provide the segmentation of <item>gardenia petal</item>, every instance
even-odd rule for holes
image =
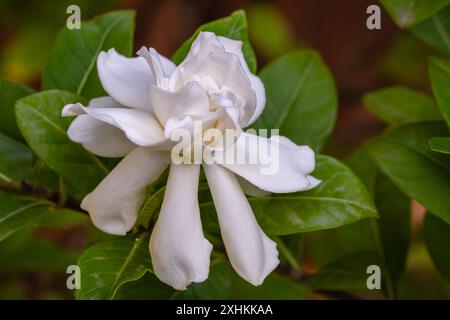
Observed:
[[[197,196],[200,165],[175,165],[171,164],[170,170],[164,198],[158,220],[153,229],[150,242],[150,250],[154,273],[160,280],[178,290],[184,290],[191,282],[202,282],[208,278],[209,271],[210,255],[213,246],[205,239],[203,234]]]
[[[70,139],[75,142],[82,144],[85,149],[97,155],[107,157],[123,157],[137,146],[129,141],[121,130],[107,123],[98,120],[88,115],[84,114],[77,117],[70,125],[67,132]],[[123,107],[118,103],[109,97],[93,98],[89,103],[89,108],[104,108]],[[73,113],[66,108],[63,112],[63,116],[68,116],[77,115],[77,113]]]
[[[151,182],[158,178],[167,166],[170,159],[167,154],[151,150],[147,148],[138,147],[126,156],[101,182],[94,190],[84,198],[80,207],[88,212],[95,226],[101,230],[107,233],[119,235],[125,235],[132,227],[136,221],[137,213],[145,198],[145,187]]]
[[[111,125],[96,119],[88,115],[79,115],[71,124],[67,132],[70,139],[75,142],[82,144],[85,149],[97,155],[104,157],[123,157],[136,147],[125,135],[123,131]]]
[[[100,52],[97,61],[97,67],[100,80],[103,88],[108,94],[123,105],[128,107],[137,108],[150,111],[151,109],[150,99],[148,93],[148,86],[155,83],[151,69],[146,60],[142,57],[128,58],[117,53],[113,48],[105,52]],[[159,56],[166,74],[171,74],[175,66],[167,57]]]
[[[169,118],[181,118],[185,116],[193,116],[191,115],[201,116],[209,111],[209,99],[207,94],[197,82],[190,82],[178,92],[172,92],[161,89],[155,86],[149,86],[149,93],[153,107],[154,112],[161,124],[165,124]]]
[[[247,180],[252,184],[263,190],[276,193],[287,193],[301,191],[311,189],[318,185],[320,181],[308,175],[315,170],[315,160],[314,151],[307,146],[298,146],[288,139],[284,137],[274,136],[269,139],[263,137],[245,133],[241,133],[235,144],[223,152],[217,151],[215,155],[216,162]],[[245,157],[240,158],[243,154]]]
[[[105,122],[122,130],[130,141],[141,146],[153,146],[161,143],[165,140],[163,130],[160,125],[151,112],[146,112],[142,110],[127,108],[99,108],[85,107],[79,103],[75,104],[70,104],[65,106],[62,112],[63,116],[78,115],[87,114],[96,119]]]
[[[232,53],[239,57],[242,66],[251,84],[251,87],[254,91],[256,95],[256,107],[252,116],[248,123],[244,124],[243,123],[243,127],[247,127],[256,121],[262,113],[264,109],[266,101],[265,89],[263,84],[260,78],[253,74],[251,72],[244,57],[242,49],[243,45],[242,41],[239,41],[220,36],[217,36],[220,42],[228,53]]]
[[[267,237],[258,224],[255,218],[247,199],[241,189],[235,175],[219,165],[203,165],[214,202],[218,217],[222,238],[224,242],[227,254],[233,267],[240,276],[254,285],[260,285],[268,274],[274,270],[279,263],[276,243]]]

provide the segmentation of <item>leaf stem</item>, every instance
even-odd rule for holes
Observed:
[[[302,272],[302,270],[300,265],[297,260],[292,254],[281,239],[282,238],[272,236],[272,237],[275,241],[277,244],[279,251],[282,253],[293,270],[300,272]]]

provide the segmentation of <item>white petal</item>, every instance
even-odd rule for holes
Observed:
[[[155,83],[153,74],[150,67],[145,59],[141,57],[129,58],[119,54],[112,48],[106,52],[100,52],[97,61],[97,66],[99,77],[103,87],[108,94],[123,105],[128,107],[137,108],[145,110],[151,110],[150,100],[148,94],[148,86]],[[168,74],[172,72],[175,66],[170,60],[161,56],[161,60]]]
[[[239,41],[220,36],[217,36],[218,39],[225,49],[226,52],[235,54],[239,57],[241,64],[245,72],[251,83],[251,88],[255,91],[256,97],[256,108],[254,111],[254,113],[249,121],[245,126],[249,126],[259,118],[263,111],[265,106],[266,98],[264,85],[259,77],[251,73],[244,57],[242,49],[243,44],[242,41]]]
[[[114,126],[123,131],[129,140],[138,145],[143,146],[153,146],[161,143],[165,140],[163,130],[160,125],[151,112],[147,112],[142,110],[127,108],[115,108],[85,107],[79,103],[66,105],[63,109],[62,113],[64,116],[71,115],[78,115],[87,114],[96,119]]]
[[[246,180],[239,176],[236,176],[241,187],[244,193],[249,196],[256,197],[263,197],[268,195],[272,193],[263,190],[257,187]]]
[[[240,120],[241,127],[248,124],[248,123],[254,114],[256,107],[256,96],[255,91],[251,89],[251,84],[241,65],[239,58],[235,55],[230,53],[210,53],[207,58],[204,64],[197,72],[203,75],[209,76],[215,80],[219,88],[226,88],[234,94],[238,95],[243,98],[246,102],[244,106],[243,115]]]
[[[276,243],[267,237],[258,224],[255,218],[252,210],[234,174],[218,165],[203,165],[212,195],[218,216],[221,233],[229,259],[233,267],[240,276],[254,285],[260,285],[268,274],[274,270],[279,263]]]
[[[79,115],[71,124],[67,132],[70,139],[75,142],[82,144],[85,149],[97,155],[104,157],[123,157],[136,147],[125,135],[121,130],[111,125],[96,119],[88,115]]]
[[[269,192],[280,193],[288,193],[311,189],[317,185],[320,181],[308,175],[314,171],[315,165],[315,155],[313,150],[307,146],[298,146],[285,137],[273,136],[269,139],[263,137],[245,133],[241,133],[234,146],[230,147],[224,152],[218,151],[215,156],[218,163],[247,180],[252,184],[261,189]]]
[[[191,282],[201,282],[207,279],[209,271],[210,254],[213,246],[205,239],[203,234],[197,196],[200,165],[171,165],[165,194],[159,217],[151,235],[150,246],[153,268],[156,276],[162,281],[178,290],[184,290]]]
[[[208,112],[209,108],[209,101],[208,96],[206,93],[197,82],[189,82],[179,92],[171,92],[163,90],[155,86],[150,86],[149,91],[154,112],[157,117],[162,124],[165,124],[169,118],[181,118],[188,115],[200,116]]]
[[[144,199],[146,186],[161,175],[170,160],[166,153],[162,153],[144,148],[138,147],[126,156],[102,181],[95,190],[86,196],[81,203],[81,208],[89,212],[91,218],[95,226],[104,232],[112,234],[123,235],[130,230],[136,221],[138,211]]]

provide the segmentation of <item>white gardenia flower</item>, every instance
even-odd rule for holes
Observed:
[[[170,138],[174,130],[181,128],[191,129],[194,121],[202,121],[205,128],[230,129],[238,130],[252,124],[262,113],[265,103],[265,90],[261,80],[250,72],[243,55],[241,42],[218,36],[209,32],[200,32],[185,60],[177,66],[151,48],[141,48],[138,52],[139,57],[129,58],[120,55],[114,49],[98,54],[97,67],[102,86],[110,96],[92,99],[87,107],[77,103],[64,106],[62,116],[77,116],[68,129],[70,139],[81,144],[89,151],[101,157],[125,157],[95,189],[82,200],[81,207],[89,213],[94,224],[103,231],[111,234],[125,235],[136,222],[138,211],[144,200],[146,186],[158,177],[170,165],[170,170],[161,210],[150,239],[150,251],[155,274],[161,281],[181,291],[191,283],[207,280],[212,246],[203,234],[197,196],[200,164],[174,164],[171,160],[171,149],[175,143]],[[232,266],[241,277],[254,285],[259,285],[279,263],[276,245],[259,227],[244,192],[255,197],[269,193],[294,192],[314,188],[320,182],[309,175],[315,167],[314,153],[308,146],[298,146],[283,136],[277,141],[242,132],[235,143],[238,149],[245,153],[251,152],[248,146],[255,143],[275,146],[279,153],[279,170],[271,175],[261,175],[257,164],[202,164],[212,194],[225,247]]]

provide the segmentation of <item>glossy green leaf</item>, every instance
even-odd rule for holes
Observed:
[[[413,122],[427,121],[430,120],[441,120],[442,116],[437,106],[432,98],[425,94],[403,87],[391,87],[371,92],[363,97],[363,104],[380,119],[389,124],[395,126]]]
[[[450,56],[450,6],[448,6],[445,8],[426,20],[418,24],[411,29],[412,33],[422,40],[430,45],[439,49],[443,52]]]
[[[444,221],[433,215],[427,213],[425,220],[423,232],[424,233],[425,243],[428,249],[430,255],[436,267],[444,279],[450,284],[450,225]]]
[[[117,291],[122,284],[139,279],[147,272],[151,270],[151,263],[148,246],[149,244],[149,236],[144,234],[135,239],[123,237],[118,239],[98,243],[85,250],[78,261],[78,265],[82,271],[81,276],[81,288],[75,292],[76,299],[113,299]]]
[[[138,280],[125,283],[118,289],[116,294],[114,297],[115,300],[166,300],[171,299],[176,296],[177,292],[171,287],[163,283],[153,274],[147,272]]]
[[[377,217],[377,213],[371,200],[370,195],[364,186],[351,170],[337,160],[326,156],[318,156],[316,167],[313,175],[323,181],[320,185],[310,191],[286,194],[272,194],[262,197],[249,198],[250,203],[261,226],[268,234],[281,235],[340,227],[369,217]],[[203,221],[206,227],[214,230],[218,229],[216,213],[212,201],[205,201],[200,203]]]
[[[32,89],[14,82],[9,81],[4,79],[0,79],[0,132],[18,141],[23,141],[22,136],[17,126],[15,117],[14,106],[15,102],[19,99],[32,93],[33,91]]]
[[[40,199],[19,196],[12,194],[0,191],[0,241],[4,240],[12,234],[22,229],[32,225],[36,225],[40,218],[44,215],[51,204],[50,202]]]
[[[449,0],[380,0],[394,20],[401,28],[409,27],[429,17],[450,3]]]
[[[150,195],[139,211],[138,216],[137,223],[144,226],[148,228],[150,222],[153,217],[159,209],[162,203],[164,197],[165,191],[165,187],[163,187]]]
[[[15,181],[19,182],[26,179],[30,179],[32,176],[33,156],[30,150],[22,144],[0,133],[0,179],[9,182]]]
[[[429,71],[433,90],[438,104],[446,121],[449,128],[450,128],[450,64],[450,60],[434,57],[429,59]]]
[[[111,48],[115,48],[117,52],[127,56],[131,54],[133,42],[134,24],[134,11],[116,11],[99,16],[90,21],[83,21],[80,29],[69,30],[68,28],[64,28],[58,36],[55,49],[49,59],[43,75],[43,87],[45,90],[50,89],[61,89],[74,92],[89,98],[105,95],[99,80],[97,72],[96,62],[98,54],[102,51],[106,51]]]
[[[265,85],[267,102],[263,114],[253,126],[257,129],[280,129],[280,134],[289,138],[298,144],[308,145],[317,151],[323,147],[334,126],[337,110],[337,96],[334,82],[331,74],[318,54],[312,51],[298,51],[286,55],[269,64],[260,72],[260,76]]]
[[[450,137],[434,137],[429,140],[430,149],[433,151],[439,152],[441,153],[450,154]]]
[[[450,158],[446,155],[434,152],[429,149],[428,143],[429,139],[435,136],[444,136],[449,135],[449,131],[442,122],[425,122],[402,126],[385,134],[370,144],[370,152],[379,167],[394,183],[403,192],[411,198],[419,202],[431,212],[435,214],[444,220],[450,223],[450,203],[448,200],[450,197]]]
[[[80,198],[94,189],[101,180],[109,171],[102,162],[95,156],[87,151],[80,145],[69,140],[66,132],[69,125],[73,119],[69,118],[65,118],[61,116],[61,110],[65,104],[79,102],[83,102],[84,99],[72,93],[56,90],[52,90],[34,94],[19,100],[16,105],[16,111],[19,127],[23,135],[31,148],[50,168],[56,172],[76,190],[76,196]]]
[[[194,40],[195,40],[200,31],[206,31],[213,32],[217,35],[227,37],[235,40],[239,40],[243,42],[243,53],[250,70],[254,73],[256,72],[256,58],[248,38],[248,30],[246,16],[244,10],[237,10],[227,17],[210,22],[207,23],[201,26],[197,29],[192,37],[185,41],[172,57],[172,60],[177,64],[181,63],[188,53]]]

